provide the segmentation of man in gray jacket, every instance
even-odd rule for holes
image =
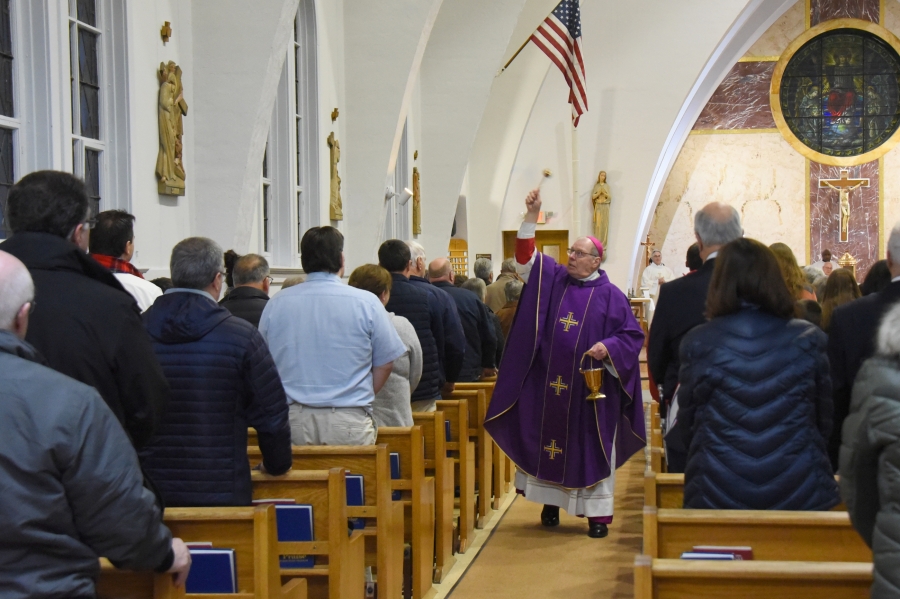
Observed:
[[[43,357],[24,340],[34,299],[34,286],[25,265],[9,254],[0,250],[0,419],[4,428],[0,440],[0,480],[4,481],[0,501],[0,530],[4,531],[0,551],[0,593],[5,599],[65,597],[84,598],[95,597],[95,580],[99,570],[98,557],[105,557],[121,568],[173,573],[179,586],[185,582],[190,566],[190,555],[182,540],[172,537],[151,492],[144,487],[137,456],[121,425],[95,389],[41,365]]]

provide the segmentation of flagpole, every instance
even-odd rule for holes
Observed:
[[[570,244],[581,235],[581,223],[579,201],[579,160],[577,128],[573,120],[572,125],[572,179],[573,195],[572,199],[573,221],[573,227],[574,231],[570,234]]]
[[[516,59],[519,54],[526,46],[531,40],[531,36],[529,36],[502,68],[499,70],[498,75],[503,73],[512,62]]]

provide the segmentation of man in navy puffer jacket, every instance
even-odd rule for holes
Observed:
[[[143,316],[158,359],[171,387],[171,400],[158,430],[141,454],[142,464],[161,492],[168,506],[214,506],[249,505],[252,499],[250,473],[247,455],[247,426],[257,429],[264,470],[274,475],[282,474],[291,468],[291,447],[287,400],[278,372],[264,339],[255,327],[216,303],[223,284],[224,267],[222,249],[212,240],[196,237],[183,240],[173,250],[170,265],[174,288],[167,291]]]

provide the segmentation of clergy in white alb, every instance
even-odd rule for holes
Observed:
[[[663,283],[675,279],[675,273],[661,262],[661,252],[658,250],[653,250],[651,257],[651,262],[645,269],[641,277],[641,289],[649,289],[649,295],[656,301],[659,290],[659,286]]]

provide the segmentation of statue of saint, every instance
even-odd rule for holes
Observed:
[[[159,147],[156,168],[156,173],[158,180],[158,193],[166,195],[184,195],[186,176],[182,156],[183,116],[187,115],[187,104],[184,99],[181,81],[181,69],[173,61],[161,63],[157,74],[160,85],[158,100]]]
[[[339,142],[335,137],[332,131],[326,140],[330,149],[330,220],[343,220],[342,205],[340,186],[341,182],[338,171],[338,163],[340,160],[340,147]]]
[[[825,179],[820,182],[823,183],[828,187],[839,191],[840,219],[840,234],[839,241],[846,242],[849,238],[849,224],[850,212],[849,193],[863,185],[863,180],[852,186],[844,187],[840,187],[833,185]]]
[[[412,229],[412,233],[416,235],[421,234],[421,212],[420,175],[417,167],[413,168],[412,182],[413,194],[412,198],[413,204]]]
[[[597,238],[603,245],[605,250],[608,246],[609,212],[611,199],[610,188],[606,181],[607,176],[605,171],[601,171],[598,176],[597,182],[592,189],[591,198],[593,206],[593,236]]]

